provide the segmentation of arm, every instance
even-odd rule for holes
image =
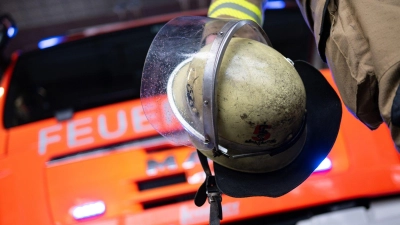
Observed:
[[[208,17],[213,18],[220,18],[245,19],[252,20],[256,22],[261,26],[263,21],[263,11],[262,4],[265,0],[212,0],[208,12]]]
[[[313,31],[313,21],[311,13],[310,7],[307,6],[310,4],[310,0],[296,0],[297,4],[298,5],[301,12],[307,24],[312,31]]]
[[[263,20],[263,9],[262,5],[265,0],[212,0],[208,12],[208,17],[213,18],[227,19],[252,20],[262,26]],[[211,23],[208,23],[204,29],[204,34],[205,43],[211,43],[215,38],[216,33],[218,32],[225,23],[226,22],[220,21],[215,21]],[[243,37],[248,37],[257,40],[258,37],[251,37],[252,32],[246,34],[246,30],[241,30],[235,35]]]

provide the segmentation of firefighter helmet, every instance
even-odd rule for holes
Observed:
[[[216,97],[217,113],[216,125],[218,129],[218,141],[221,147],[220,152],[229,157],[213,157],[214,152],[209,150],[204,143],[203,114],[203,78],[206,62],[210,55],[211,43],[205,46],[189,60],[179,65],[170,78],[167,92],[171,106],[181,119],[184,128],[190,132],[191,141],[196,148],[216,162],[229,168],[240,171],[261,173],[279,169],[291,162],[299,153],[305,140],[305,103],[306,99],[304,86],[300,77],[291,62],[273,48],[259,42],[245,38],[235,37],[230,42],[224,54],[217,77]],[[295,141],[299,142],[280,152],[282,146]],[[251,155],[258,155],[256,162]],[[266,153],[274,153],[273,157]],[[235,157],[234,161],[231,157]]]
[[[210,43],[205,43],[204,28],[217,20],[203,17],[179,17],[169,22],[159,31],[150,48],[143,71],[141,94],[142,103],[146,116],[157,131],[172,141],[194,147],[213,161],[217,184],[221,191],[233,197],[262,196],[276,197],[285,194],[304,181],[327,155],[332,147],[337,135],[341,118],[341,105],[337,95],[328,83],[317,70],[305,62],[299,61],[292,62],[270,46],[269,41],[262,29],[250,21],[224,21],[220,30],[212,34],[217,37]],[[163,107],[163,112],[169,123],[179,122],[180,129],[165,129],[154,115],[154,102],[162,103],[166,96],[168,104]],[[244,38],[238,36],[245,29],[245,33],[254,32]]]

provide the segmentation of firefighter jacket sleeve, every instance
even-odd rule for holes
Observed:
[[[400,80],[400,43],[399,39],[400,29],[400,1],[386,0],[377,1],[373,0],[356,1],[352,0],[296,0],[306,21],[314,35],[320,56],[328,65],[331,70],[343,101],[349,110],[362,122],[371,129],[377,129],[383,121],[388,125],[397,148],[400,149],[400,92],[399,88]]]

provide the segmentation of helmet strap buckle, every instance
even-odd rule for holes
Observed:
[[[211,205],[211,203],[217,201],[221,202],[222,200],[221,193],[217,186],[216,187],[215,176],[207,176],[206,179],[206,193],[208,197],[208,201]]]
[[[210,208],[210,225],[219,225],[222,218],[222,203],[221,205],[222,199],[221,192],[218,187],[216,183],[215,176],[212,174],[209,166],[207,157],[202,154],[198,151],[198,154],[201,164],[206,175],[206,179],[200,187],[196,194],[194,201],[195,201],[196,206],[200,207],[204,204],[207,198]]]

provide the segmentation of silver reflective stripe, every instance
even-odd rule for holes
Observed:
[[[204,136],[201,134],[188,123],[183,117],[179,111],[176,105],[174,100],[172,86],[175,78],[181,68],[188,63],[192,61],[193,57],[190,57],[179,64],[174,70],[171,74],[168,80],[167,87],[167,96],[171,109],[176,117],[183,127],[188,133],[193,135],[200,140],[204,142]]]
[[[241,12],[246,14],[251,17],[255,19],[255,20],[258,24],[262,24],[261,18],[254,12],[251,10],[247,8],[242,6],[235,3],[231,3],[229,2],[227,3],[223,3],[214,8],[210,13],[209,11],[209,15],[211,15],[217,11],[221,9],[228,8],[240,11]]]
[[[171,109],[178,120],[181,124],[184,129],[190,134],[195,136],[198,139],[203,142],[205,142],[205,137],[189,124],[183,117],[179,111],[176,105],[174,100],[172,86],[175,78],[181,68],[192,61],[193,57],[190,57],[179,64],[174,70],[171,74],[168,80],[167,87],[167,96]],[[227,154],[227,149],[221,146],[218,146],[218,148],[222,153]]]

